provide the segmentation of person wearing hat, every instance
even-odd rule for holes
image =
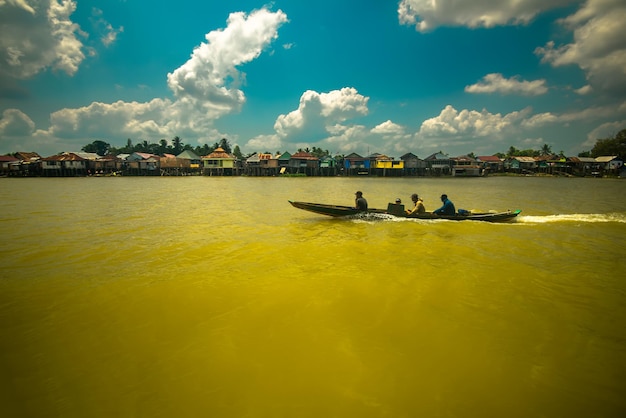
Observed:
[[[456,210],[454,204],[449,200],[447,195],[442,193],[441,198],[442,203],[443,201],[443,206],[437,210],[433,211],[434,214],[441,215],[447,215],[452,216],[456,215]]]
[[[420,214],[424,213],[426,212],[425,207],[423,204],[423,200],[419,198],[418,194],[415,193],[411,195],[411,199],[415,206],[411,209],[407,209],[407,215]]]
[[[368,205],[367,200],[363,197],[363,193],[361,191],[357,191],[355,194],[356,197],[355,202],[355,209],[356,209],[360,211],[367,211],[368,207]]]

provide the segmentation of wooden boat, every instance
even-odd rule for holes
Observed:
[[[466,220],[492,222],[512,222],[522,210],[496,212],[475,212],[461,211],[454,216],[429,213],[407,215],[404,209],[404,205],[389,204],[387,210],[381,209],[369,209],[366,211],[359,211],[353,207],[315,203],[294,201],[288,200],[293,207],[315,213],[334,217],[361,216],[369,214],[382,214],[397,217],[428,220],[452,220],[457,221]]]

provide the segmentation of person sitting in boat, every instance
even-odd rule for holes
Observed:
[[[359,210],[360,211],[367,211],[368,207],[368,205],[367,200],[363,197],[363,193],[360,191],[358,191],[354,194],[356,195],[355,204],[355,209]]]
[[[432,213],[439,215],[444,215],[453,216],[456,214],[456,210],[454,204],[449,200],[447,195],[442,193],[441,198],[442,203],[443,201],[443,206]]]
[[[411,199],[415,206],[411,209],[406,209],[407,215],[420,214],[424,213],[426,212],[425,207],[423,204],[423,200],[419,198],[418,194],[415,193],[411,195]]]

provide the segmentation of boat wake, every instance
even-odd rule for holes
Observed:
[[[519,216],[517,219],[517,223],[531,223],[535,224],[540,223],[566,223],[564,222],[573,223],[626,223],[626,213],[611,213],[607,214],[568,214],[539,216]]]
[[[507,225],[518,224],[537,224],[560,223],[626,223],[626,213],[611,213],[607,214],[567,214],[538,216],[528,215],[519,215],[514,221],[507,223],[502,223]],[[409,218],[396,217],[392,215],[381,213],[369,213],[365,214],[360,214],[348,217],[347,218],[353,221],[360,222],[373,222],[380,221],[403,222],[410,222],[425,223],[432,222],[432,220],[428,220]]]

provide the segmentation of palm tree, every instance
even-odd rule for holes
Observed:
[[[508,149],[507,155],[508,157],[512,157],[517,155],[518,151],[514,146],[510,146],[509,151]]]
[[[177,136],[175,136],[172,140],[174,154],[178,155],[179,154],[183,151],[183,146],[181,138]]]
[[[544,144],[541,149],[540,151],[540,155],[544,156],[548,156],[553,155],[553,153],[550,145],[546,144]]]
[[[215,148],[220,147],[227,153],[231,153],[231,146],[227,138],[222,138],[219,144],[215,144],[218,146]]]
[[[157,154],[161,155],[167,153],[168,149],[168,144],[166,139],[161,139],[159,143],[160,144],[159,149],[159,153]]]

